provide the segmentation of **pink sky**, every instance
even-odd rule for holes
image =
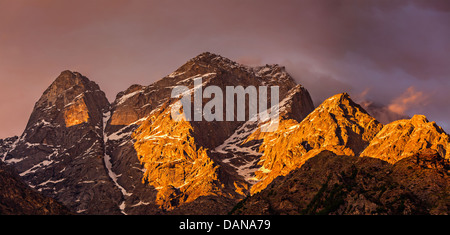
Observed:
[[[437,122],[446,129],[450,130],[450,95],[447,91],[450,85],[450,0],[415,1],[315,0],[286,1],[226,0],[164,0],[158,1],[130,0],[0,0],[0,111],[0,138],[21,134],[31,113],[34,104],[60,72],[67,69],[77,71],[97,82],[112,103],[116,94],[134,84],[148,85],[173,71],[189,59],[205,51],[209,51],[249,65],[278,63],[284,65],[297,81],[308,89],[317,105],[324,99],[340,92],[348,92],[353,96],[368,99],[399,110],[409,115],[420,113]]]

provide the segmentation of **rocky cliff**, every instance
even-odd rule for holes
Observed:
[[[424,149],[429,148],[436,150],[443,158],[450,159],[450,147],[449,136],[434,122],[429,122],[425,116],[421,115],[416,115],[409,119],[405,119],[396,121],[384,126],[382,130],[377,134],[370,144],[361,154],[361,156],[372,156],[386,161],[392,163],[394,163],[406,157],[409,157]]]
[[[21,136],[1,140],[2,160],[14,167],[25,182],[37,191],[61,202],[75,213],[94,214],[103,214],[218,213],[225,213],[249,192],[260,155],[257,151],[262,142],[258,140],[245,142],[246,138],[265,124],[260,120],[248,121],[250,115],[249,108],[245,109],[246,121],[238,120],[235,113],[235,121],[174,121],[170,115],[171,108],[179,101],[170,97],[173,86],[185,86],[194,93],[194,79],[202,78],[202,90],[207,86],[215,86],[226,92],[226,86],[269,86],[278,86],[281,103],[277,110],[282,118],[300,121],[313,110],[313,104],[306,89],[296,84],[282,66],[268,65],[257,67],[248,67],[211,53],[203,53],[189,61],[174,72],[149,86],[133,85],[117,95],[115,100],[111,105],[97,84],[77,72],[65,71],[60,74],[36,103],[25,130]],[[271,95],[270,89],[267,95],[270,109]],[[212,98],[203,98],[203,106]],[[234,106],[244,101],[235,99]]]

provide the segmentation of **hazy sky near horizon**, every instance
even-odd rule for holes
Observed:
[[[191,58],[205,51],[209,51],[247,65],[278,64],[286,66],[287,71],[301,84],[309,90],[316,106],[326,98],[338,93],[348,92],[355,101],[370,100],[386,106],[392,111],[409,115],[424,114],[430,119],[450,131],[450,20],[450,1],[444,0],[294,0],[159,0],[0,0],[0,111],[0,138],[22,134],[34,105],[43,92],[62,71],[67,69],[79,72],[97,83],[112,103],[116,94],[134,84],[148,85],[172,72]]]

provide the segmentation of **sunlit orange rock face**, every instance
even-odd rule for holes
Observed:
[[[429,122],[424,115],[416,115],[410,119],[398,120],[383,126],[352,101],[345,92],[327,99],[301,122],[288,119],[281,120],[277,132],[262,134],[255,131],[247,140],[259,139],[264,141],[259,149],[263,153],[258,163],[261,167],[255,173],[255,177],[258,181],[251,189],[251,196],[233,213],[240,214],[448,214],[449,202],[449,177],[450,173],[449,136],[434,122]]]
[[[142,179],[143,183],[147,183],[155,187],[158,191],[156,202],[162,208],[170,210],[182,204],[190,202],[201,196],[218,195],[224,195],[224,185],[219,181],[218,170],[219,166],[209,157],[206,150],[202,147],[198,147],[192,134],[193,129],[190,122],[183,120],[177,121],[171,118],[171,107],[167,103],[147,118],[133,134],[133,137],[136,141],[134,146],[138,156],[139,160],[146,170]]]
[[[424,115],[415,115],[412,119],[399,120],[386,125],[375,137],[370,143],[370,144],[361,154],[361,156],[367,156],[381,159],[393,164],[402,159],[416,154],[422,150],[427,148],[436,150],[443,158],[450,159],[450,151],[449,136],[445,133],[443,129],[434,122],[429,122]]]
[[[282,120],[277,131],[265,135],[260,150],[263,154],[259,161],[260,169],[255,172],[255,176],[258,181],[251,189],[251,193],[253,194],[265,188],[271,181],[277,177],[286,175],[293,170],[302,166],[309,158],[313,157],[323,150],[328,150],[340,155],[355,156],[361,152],[381,129],[382,125],[367,113],[358,105],[351,100],[348,94],[344,93],[333,96],[325,101],[302,121],[299,123],[293,119]],[[256,131],[249,139],[258,138]]]
[[[64,118],[66,126],[67,127],[68,127],[80,124],[84,122],[87,122],[89,118],[88,110],[86,105],[83,99],[81,98],[65,106],[64,111]]]

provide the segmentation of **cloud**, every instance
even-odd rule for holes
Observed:
[[[407,88],[400,96],[396,98],[389,104],[388,109],[393,112],[400,114],[406,114],[406,112],[413,108],[417,109],[426,105],[429,103],[429,96],[424,93],[425,92],[419,91],[414,87],[412,86],[408,88]]]

